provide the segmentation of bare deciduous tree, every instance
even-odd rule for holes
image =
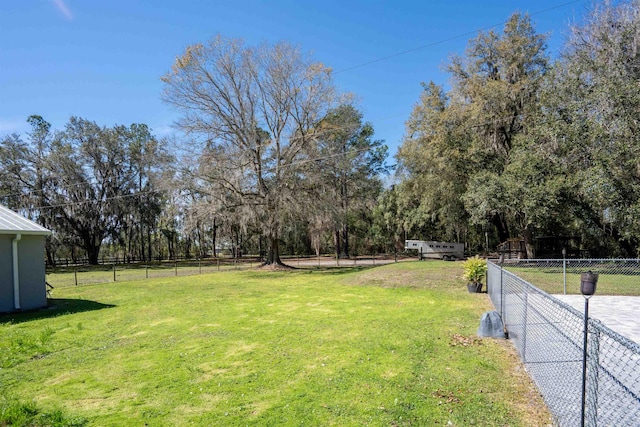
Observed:
[[[161,79],[165,84],[163,100],[177,108],[183,115],[177,124],[198,146],[198,178],[203,186],[225,206],[238,212],[247,222],[259,225],[270,243],[266,264],[281,264],[278,243],[283,222],[294,215],[307,200],[298,187],[302,177],[298,166],[308,160],[308,147],[314,140],[318,131],[315,127],[333,103],[335,91],[331,81],[330,69],[304,55],[296,48],[284,43],[247,48],[241,40],[217,36],[207,43],[189,46],[176,60],[171,71]]]

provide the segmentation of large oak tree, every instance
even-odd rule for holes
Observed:
[[[176,60],[171,70],[161,79],[165,84],[163,100],[177,108],[182,115],[177,124],[191,139],[191,144],[198,147],[196,160],[200,166],[199,170],[188,167],[212,197],[216,197],[226,210],[232,210],[248,224],[259,225],[270,244],[266,264],[280,264],[279,241],[284,221],[295,216],[308,200],[302,185],[301,166],[308,162],[309,148],[320,131],[316,126],[332,106],[335,92],[332,84],[330,69],[312,59],[297,48],[285,43],[248,47],[240,40],[216,36],[207,43],[189,46]]]

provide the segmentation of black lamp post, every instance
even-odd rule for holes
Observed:
[[[566,294],[566,248],[563,248],[562,250],[563,262],[563,283],[564,287],[563,288],[565,296]]]
[[[589,299],[595,294],[598,278],[598,274],[590,272],[581,274],[581,283],[580,290],[585,300],[584,323],[583,355],[582,374],[582,396],[581,419],[581,427],[585,426],[586,387],[586,377],[587,355],[588,329],[588,321]]]

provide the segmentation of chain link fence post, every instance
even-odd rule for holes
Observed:
[[[506,324],[505,309],[504,310],[505,305],[504,278],[504,271],[501,259],[500,266],[500,314],[505,334],[505,338],[508,338],[508,333],[506,328]]]
[[[566,279],[567,261],[565,257],[564,256],[564,252],[565,250],[563,248],[563,286],[565,296],[567,292],[566,283],[567,283]]]
[[[528,287],[526,283],[524,286],[524,308],[522,330],[522,359],[523,363],[527,364],[527,334],[528,312]]]
[[[587,363],[587,384],[586,407],[586,419],[585,425],[591,427],[597,427],[598,415],[597,411],[598,407],[599,370],[600,362],[599,358],[600,350],[600,322],[596,319],[589,319],[589,339]]]

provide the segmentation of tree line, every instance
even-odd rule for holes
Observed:
[[[46,254],[48,263],[53,266],[57,257],[75,258],[86,257],[90,263],[96,264],[104,244],[121,248],[123,258],[150,259],[152,255],[152,235],[163,230],[161,215],[165,197],[157,185],[166,172],[164,168],[173,160],[146,125],[134,124],[128,126],[100,127],[96,123],[72,116],[63,131],[53,132],[49,123],[39,116],[33,115],[28,118],[31,129],[26,140],[15,134],[7,136],[0,141],[0,199],[1,203],[24,214],[41,225],[52,230],[54,235],[46,240]]]
[[[569,236],[592,256],[637,256],[640,241],[640,145],[638,122],[640,110],[640,10],[636,1],[597,4],[580,25],[573,26],[558,59],[551,60],[546,48],[546,35],[537,34],[528,15],[513,14],[501,32],[483,32],[470,41],[464,56],[454,56],[446,68],[451,79],[450,89],[432,82],[423,85],[423,92],[408,121],[406,135],[398,154],[400,181],[385,197],[399,206],[394,222],[412,233],[466,241],[477,247],[483,247],[485,235],[490,239],[492,248],[510,238],[522,239],[528,257],[536,257],[536,241],[545,236]]]
[[[146,125],[102,127],[86,119],[72,117],[62,131],[54,131],[42,117],[32,115],[28,120],[32,128],[26,138],[13,134],[0,140],[0,202],[21,212],[54,232],[46,244],[47,261],[54,266],[57,258],[86,258],[91,265],[99,262],[101,256],[118,257],[125,261],[150,261],[156,259],[218,256],[221,248],[236,257],[246,253],[263,255],[266,264],[281,265],[280,252],[301,255],[331,251],[342,257],[384,251],[390,244],[375,239],[371,229],[373,208],[383,188],[382,177],[390,168],[386,165],[387,148],[382,141],[373,139],[374,130],[347,96],[337,96],[329,70],[286,43],[256,48],[245,46],[241,40],[216,37],[207,44],[190,46],[163,79],[167,88],[163,98],[184,113],[178,124],[185,137],[180,141],[158,140]]]
[[[338,92],[330,68],[288,43],[248,46],[241,40],[217,36],[205,43],[188,46],[163,77],[163,100],[179,113],[180,140],[158,139],[145,124],[104,126],[73,116],[62,130],[54,131],[41,116],[28,117],[32,130],[25,136],[7,135],[0,139],[0,201],[54,231],[46,246],[49,263],[60,257],[87,257],[92,264],[106,254],[129,260],[217,256],[222,249],[237,257],[245,253],[264,255],[266,264],[281,264],[280,254],[318,254],[330,251],[343,258],[357,254],[400,250],[406,238],[466,242],[470,250],[492,249],[508,239],[522,240],[527,256],[536,257],[536,241],[545,236],[565,236],[597,256],[637,256],[640,238],[640,143],[637,135],[640,101],[640,18],[636,1],[596,4],[582,24],[574,26],[557,60],[547,52],[546,36],[536,32],[529,16],[514,13],[501,31],[479,32],[463,54],[452,57],[447,67],[451,84],[424,83],[422,93],[407,122],[405,135],[396,157],[397,167],[393,185],[382,185],[390,171],[385,142],[375,139],[373,125],[365,121],[351,95]]]

